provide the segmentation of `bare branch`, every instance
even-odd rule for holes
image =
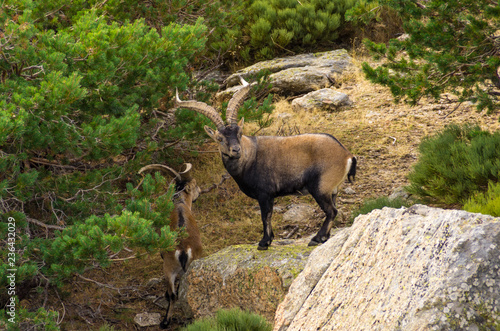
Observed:
[[[221,180],[218,184],[213,184],[207,188],[201,190],[200,194],[204,194],[209,192],[221,186],[227,179],[231,178],[231,177],[227,171],[226,173],[222,175]]]
[[[55,225],[49,225],[42,222],[38,220],[28,217],[25,219],[30,223],[46,228],[46,229],[59,230],[61,231],[64,230],[64,227],[59,226]]]

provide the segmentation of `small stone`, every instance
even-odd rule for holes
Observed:
[[[158,313],[149,313],[145,312],[143,313],[137,314],[134,318],[134,322],[140,326],[145,327],[159,325],[161,320],[161,315]]]
[[[288,223],[295,223],[314,218],[315,214],[315,209],[312,207],[308,205],[304,204],[294,204],[290,206],[290,207],[283,215],[283,220]]]
[[[343,190],[345,194],[350,194],[348,195],[356,194],[355,190],[350,187],[345,187],[347,188],[343,188],[345,189]]]

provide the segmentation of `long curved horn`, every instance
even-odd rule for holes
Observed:
[[[184,171],[180,172],[179,174],[184,182],[185,181],[191,180],[192,176],[191,176],[190,172],[192,168],[192,164],[190,163],[186,163],[182,166],[185,167]]]
[[[231,125],[237,124],[238,111],[250,90],[250,84],[244,80],[241,76],[239,76],[242,86],[233,96],[229,102],[227,107],[226,116],[227,123]]]
[[[180,100],[177,88],[176,90],[176,96],[175,103],[176,107],[188,108],[202,114],[211,120],[216,126],[219,131],[223,130],[225,126],[223,121],[221,117],[217,111],[212,107],[206,104],[207,103],[200,102],[193,100],[184,101]]]
[[[140,174],[145,171],[152,170],[163,171],[167,171],[174,175],[175,176],[177,181],[182,181],[182,178],[180,174],[173,169],[167,166],[160,164],[150,164],[152,165],[148,165],[141,168],[138,172]]]

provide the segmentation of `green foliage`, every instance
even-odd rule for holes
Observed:
[[[345,12],[355,4],[356,0],[337,0],[333,1],[319,0],[314,0],[306,2],[301,2],[294,0],[275,0],[269,1],[255,0],[248,10],[248,17],[247,28],[250,39],[250,44],[256,58],[270,58],[277,54],[282,53],[285,48],[298,49],[321,43],[330,43],[337,40]]]
[[[271,87],[269,80],[269,72],[262,72],[255,76],[248,79],[250,82],[257,81],[257,84],[253,85],[248,98],[239,109],[238,116],[240,118],[244,117],[245,121],[258,123],[260,128],[264,128],[269,126],[273,123],[270,117],[274,108],[272,104],[272,94],[269,94]],[[200,132],[202,132],[205,125],[213,125],[213,123],[206,117],[194,111],[180,108],[176,111],[177,127],[170,132],[173,137],[182,133],[185,138],[193,138]],[[194,98],[188,98],[196,100],[211,103],[207,100],[207,95],[199,91]],[[223,102],[220,114],[223,120],[225,120],[227,102]]]
[[[268,127],[272,124],[272,120],[270,117],[274,109],[274,105],[272,103],[273,99],[273,95],[269,93],[272,87],[269,78],[270,72],[259,72],[255,77],[250,77],[248,81],[256,81],[258,84],[253,85],[249,94],[251,97],[243,103],[238,112],[238,118],[244,118],[245,121],[252,122],[256,121],[259,126],[259,130]],[[223,110],[224,115],[227,107],[227,103],[223,105]]]
[[[483,193],[479,193],[469,198],[462,209],[472,212],[486,214],[491,215],[496,217],[500,217],[500,182],[495,183],[491,182],[488,185],[488,190]]]
[[[424,139],[419,146],[420,156],[419,160],[408,177],[411,183],[407,190],[412,193],[430,201],[447,204],[461,203],[476,192],[485,192],[488,186],[488,181],[498,182],[500,175],[500,132],[491,133],[481,130],[478,126],[468,125],[450,125],[437,135]]]
[[[217,311],[216,316],[212,318],[207,318],[197,321],[182,329],[185,331],[268,331],[272,330],[272,325],[269,323],[262,317],[256,314],[242,311],[237,308],[229,310],[221,310]]]
[[[104,15],[120,23],[130,21],[143,20],[146,24],[162,34],[171,23],[177,23],[181,25],[195,25],[199,18],[203,18],[205,24],[209,29],[204,31],[200,31],[199,38],[203,37],[207,39],[207,46],[203,51],[208,58],[212,58],[216,61],[235,52],[242,40],[242,26],[244,19],[245,8],[252,1],[213,0],[209,1],[195,0],[173,0],[169,1],[151,0],[146,2],[138,0],[109,0],[104,2],[96,0],[85,1],[77,0],[70,2],[62,0],[37,1],[36,6],[32,6],[33,15],[42,27],[55,30],[72,26],[82,10],[89,10],[93,8],[97,11],[98,15]]]
[[[380,5],[378,1],[361,0],[357,1],[353,7],[346,11],[345,18],[347,22],[351,22],[356,27],[361,27],[370,26],[371,22],[380,20],[379,16],[378,16]]]
[[[411,204],[402,198],[390,199],[387,197],[380,197],[378,198],[364,201],[362,205],[356,210],[351,213],[351,221],[353,221],[357,216],[367,214],[376,209],[381,209],[385,207],[396,208],[407,207]]]
[[[146,163],[168,163],[172,156],[157,142],[165,139],[170,128],[160,131],[162,123],[154,115],[166,93],[188,84],[190,79],[185,67],[204,49],[206,28],[201,19],[194,21],[192,25],[167,24],[159,31],[148,26],[144,19],[118,20],[100,6],[92,9],[93,1],[45,1],[14,0],[1,3],[0,13],[2,56],[0,63],[0,243],[0,287],[8,284],[7,269],[16,269],[16,294],[27,293],[35,286],[61,285],[66,277],[96,266],[109,266],[113,256],[126,248],[135,251],[127,257],[132,258],[140,252],[150,253],[172,249],[178,234],[171,232],[168,226],[172,192],[164,178],[158,175],[145,177],[142,186],[135,188],[140,179],[136,171]],[[8,251],[9,216],[15,220],[15,252]],[[6,294],[0,293],[0,306],[5,306]]]
[[[42,307],[37,310],[33,312],[30,312],[26,309],[19,306],[19,302],[17,302],[16,307],[16,314],[15,319],[16,323],[13,323],[5,321],[6,325],[4,330],[9,331],[37,330],[52,331],[60,330],[58,323],[59,314],[55,311],[50,310],[48,311]],[[0,309],[0,314],[3,315],[3,311]],[[2,326],[2,322],[0,319],[0,327]],[[7,315],[9,318],[11,317]]]
[[[193,1],[181,0],[164,1],[154,0],[146,2],[137,0],[112,0],[105,3],[101,10],[108,12],[114,17],[121,21],[128,20],[134,20],[138,18],[144,18],[148,24],[163,32],[164,27],[171,23],[188,24],[195,24],[198,18],[203,18],[205,24],[208,28],[203,35],[207,38],[207,46],[204,51],[207,58],[227,57],[236,50],[242,39],[242,34],[241,25],[245,17],[245,9],[249,1],[216,0],[207,1],[197,0]]]
[[[109,0],[105,2],[94,0],[88,1],[76,0],[70,4],[61,0],[54,0],[33,7],[33,14],[41,25],[54,30],[71,26],[79,16],[79,11],[83,8],[87,10],[94,8],[99,15],[106,15],[119,23],[141,19],[162,34],[164,30],[170,23],[187,24],[195,24],[198,18],[203,18],[205,25],[209,28],[201,34],[207,39],[206,47],[203,52],[204,57],[214,64],[227,64],[231,66],[251,63],[258,59],[267,58],[292,51],[317,50],[317,42],[330,46],[339,36],[344,28],[344,13],[360,0],[314,0],[309,2],[290,0],[257,1],[253,0],[236,1],[230,0],[213,0],[209,1],[195,0],[176,0],[168,1],[152,0],[147,2],[136,0]],[[207,64],[195,63],[198,68]]]
[[[131,198],[123,203],[128,207],[116,215],[105,214],[101,216],[93,215],[82,221],[56,231],[50,240],[43,238],[31,238],[24,234],[18,234],[15,245],[16,251],[16,280],[21,283],[39,275],[57,284],[73,273],[81,273],[90,266],[96,264],[106,267],[112,262],[110,256],[119,253],[126,247],[130,249],[139,249],[150,253],[172,249],[176,243],[177,233],[171,232],[168,226],[169,215],[173,208],[172,197],[174,190],[173,185],[165,192],[166,183],[165,179],[157,173],[155,179],[148,173],[143,182],[143,190],[132,188],[131,183],[126,184]],[[21,229],[27,226],[25,215],[19,212],[10,214],[16,221],[16,229]],[[0,285],[8,284],[7,269],[13,269],[7,263],[0,265],[1,276]],[[2,219],[0,226],[1,233],[7,233],[7,219]],[[0,253],[3,261],[7,262],[7,250]],[[37,266],[43,260],[43,266]],[[6,213],[2,218],[7,218]]]
[[[142,218],[152,221],[154,226],[158,228],[165,225],[165,220],[167,220],[173,207],[172,197],[175,192],[174,185],[170,185],[168,191],[164,192],[164,188],[167,187],[166,179],[156,172],[154,179],[150,174],[146,175],[141,185],[142,190],[133,187],[131,183],[127,183],[127,190],[131,198],[125,204],[127,210],[137,214]],[[154,203],[150,198],[154,197]]]
[[[356,46],[366,38],[375,42],[386,43],[395,36],[399,35],[403,32],[401,19],[397,12],[388,6],[381,5],[378,0],[358,0],[352,8],[346,11],[345,18],[347,24],[343,29],[344,33],[348,33]]]
[[[365,44],[376,56],[387,58],[383,64],[375,68],[367,63],[363,63],[363,70],[368,78],[373,82],[388,86],[397,100],[404,100],[414,105],[423,97],[431,97],[437,99],[445,92],[455,94],[460,102],[469,101],[475,102],[478,109],[488,108],[489,113],[498,107],[497,91],[500,86],[497,70],[500,65],[499,48],[495,35],[500,27],[500,7],[498,3],[484,0],[449,1],[435,0],[427,1],[422,6],[416,1],[406,0],[402,1],[384,0],[380,3],[394,9],[404,21],[403,27],[409,38],[401,40],[392,39],[388,46],[376,44],[367,40]]]

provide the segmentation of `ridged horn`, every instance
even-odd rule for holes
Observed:
[[[180,172],[179,174],[181,177],[183,181],[188,181],[192,179],[191,173],[190,172],[192,168],[192,164],[190,163],[184,163],[183,167],[185,167],[184,171]]]
[[[219,131],[223,130],[225,126],[223,121],[221,117],[218,112],[214,108],[210,106],[205,103],[192,100],[184,101],[180,100],[177,88],[176,93],[175,106],[178,107],[187,108],[195,111],[205,116],[211,120],[216,126]]]
[[[242,86],[232,97],[228,104],[226,114],[226,119],[228,124],[232,125],[237,123],[238,111],[250,90],[250,84],[244,80],[241,76],[239,76]]]
[[[182,181],[182,177],[181,176],[178,172],[171,168],[167,166],[160,164],[150,164],[152,165],[148,165],[141,168],[138,172],[140,174],[145,171],[153,170],[162,171],[167,171],[174,175],[177,181]]]

